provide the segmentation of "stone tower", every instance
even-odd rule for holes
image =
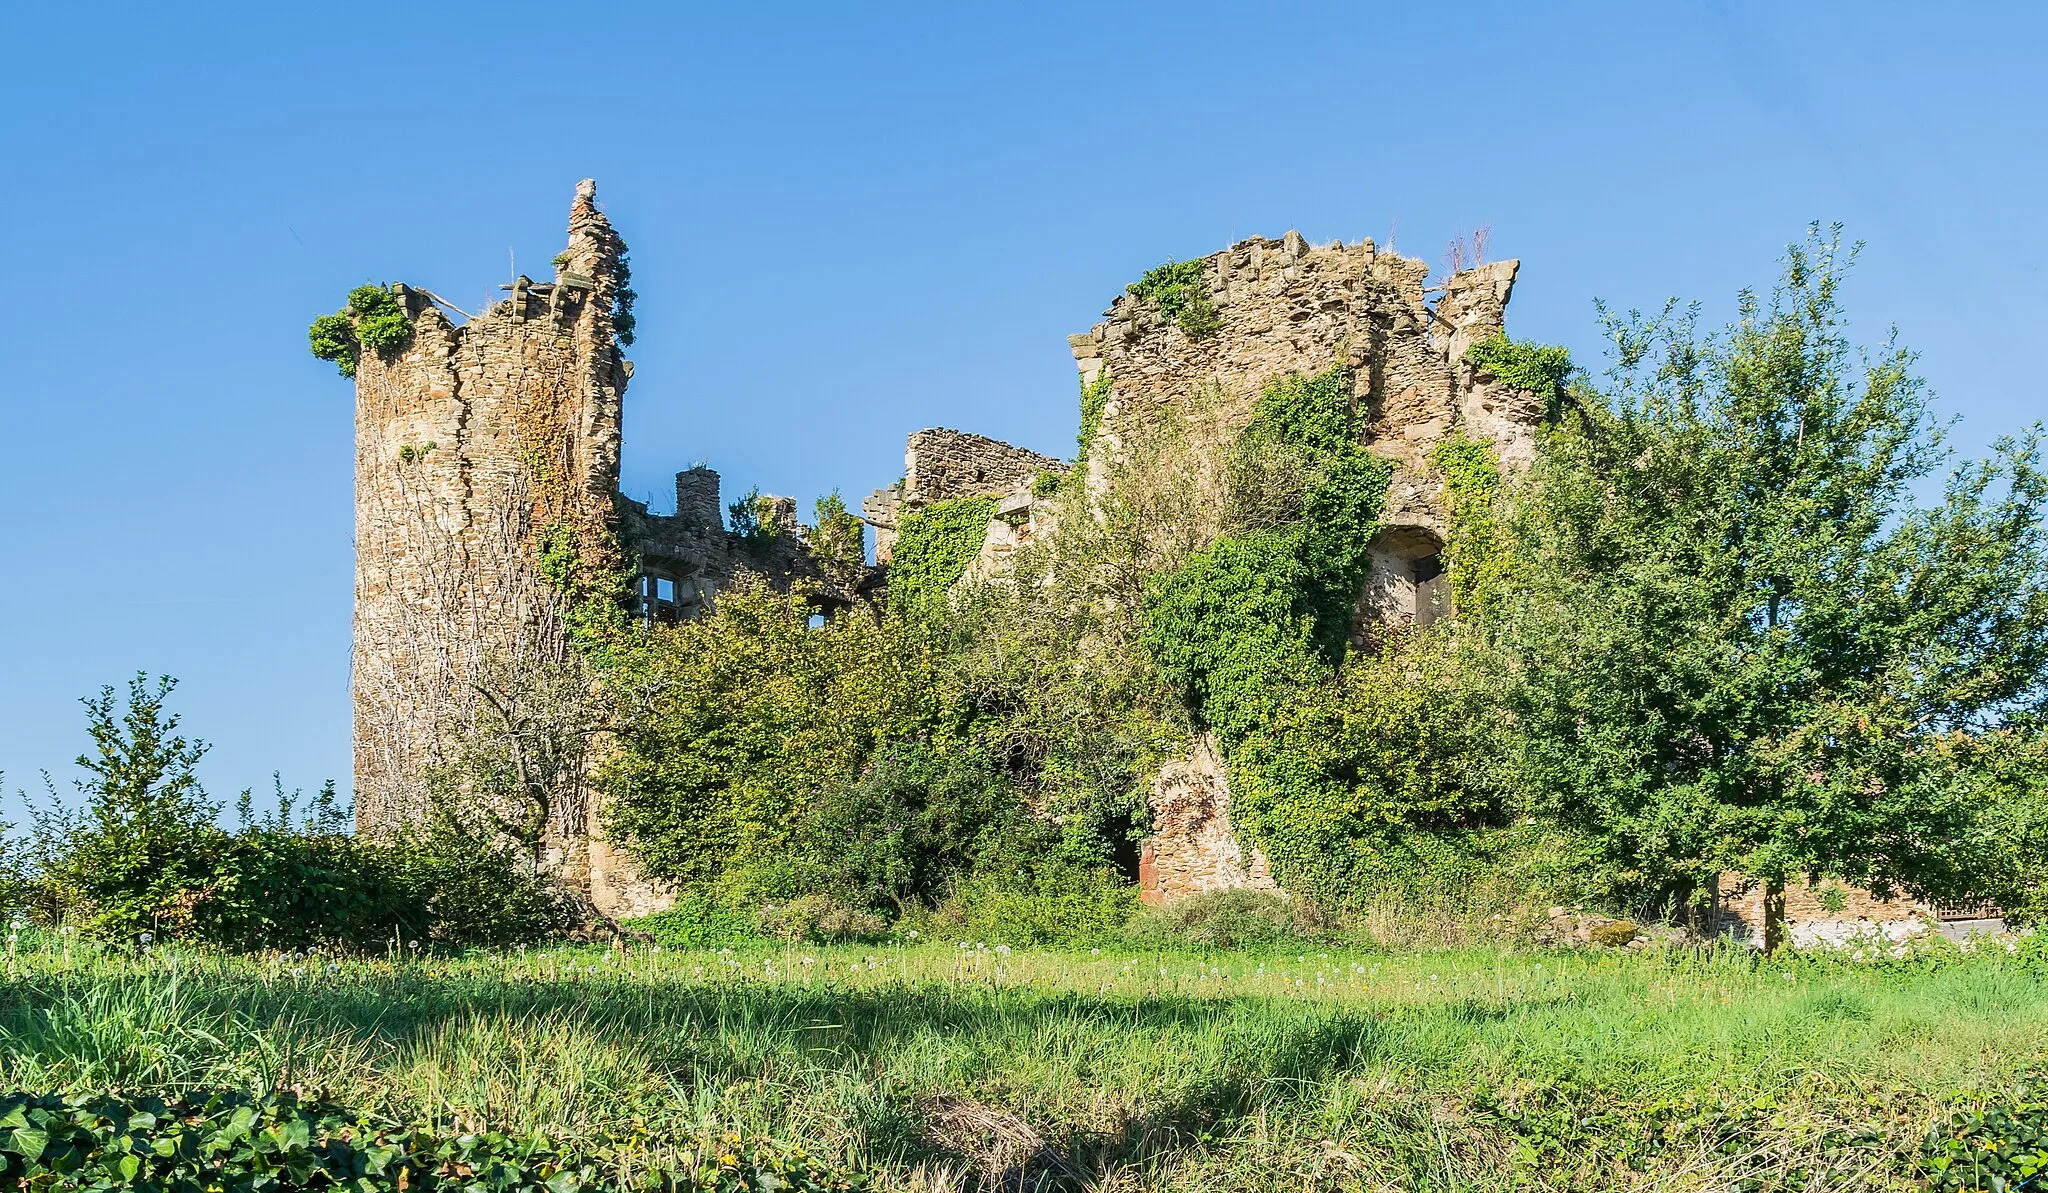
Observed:
[[[394,286],[411,319],[411,340],[388,358],[364,351],[356,376],[356,577],[352,668],[355,796],[359,826],[373,830],[418,818],[425,810],[427,776],[447,756],[449,728],[473,711],[475,683],[486,670],[523,659],[547,659],[567,649],[558,593],[539,573],[536,553],[541,540],[574,542],[587,554],[614,545],[623,395],[632,365],[622,357],[613,326],[624,246],[595,204],[594,182],[579,182],[569,217],[568,242],[545,283],[520,277],[508,286],[509,297],[458,325],[443,312],[455,310],[426,291]],[[582,831],[584,808],[562,807],[548,833],[559,839]]]
[[[1194,336],[1140,298],[1120,295],[1090,331],[1068,339],[1085,386],[1108,374],[1108,390],[1088,453],[1090,492],[1104,492],[1113,472],[1095,463],[1120,459],[1152,429],[1170,422],[1183,429],[1203,466],[1191,472],[1190,486],[1221,475],[1229,445],[1250,421],[1262,387],[1291,373],[1316,375],[1341,362],[1351,369],[1364,446],[1396,464],[1380,528],[1370,544],[1371,571],[1353,617],[1353,644],[1368,645],[1383,626],[1424,623],[1449,611],[1440,561],[1446,530],[1442,479],[1430,463],[1431,449],[1456,431],[1491,446],[1508,472],[1530,463],[1545,400],[1503,384],[1463,359],[1467,346],[1501,332],[1518,265],[1512,260],[1479,265],[1426,289],[1426,263],[1377,250],[1373,243],[1313,245],[1291,230],[1280,240],[1253,238],[1202,260],[1202,277],[1215,318],[1214,330]],[[1168,763],[1151,784],[1155,835],[1145,843],[1140,864],[1141,894],[1154,903],[1226,887],[1272,887],[1266,860],[1253,849],[1247,856],[1230,824],[1228,783],[1216,743],[1204,738],[1187,758]]]

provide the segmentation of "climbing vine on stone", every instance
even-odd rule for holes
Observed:
[[[621,240],[615,267],[616,287],[613,297],[612,324],[615,339],[620,346],[631,346],[635,340],[637,320],[634,310],[638,294],[630,285],[631,271],[626,252],[626,247]]]
[[[354,378],[363,348],[387,356],[403,346],[411,335],[411,323],[403,303],[385,287],[365,284],[352,291],[343,310],[316,318],[309,328],[309,345],[316,358],[335,362],[342,377]]]
[[[1473,440],[1458,429],[1431,451],[1431,460],[1444,478],[1449,530],[1443,556],[1449,576],[1454,610],[1467,617],[1481,617],[1512,587],[1516,568],[1511,538],[1499,517],[1502,482],[1501,468],[1490,446]]]
[[[1430,848],[1431,833],[1489,823],[1498,813],[1483,783],[1467,781],[1468,738],[1483,721],[1461,697],[1455,658],[1434,641],[1390,641],[1370,655],[1350,655],[1349,636],[1355,604],[1371,567],[1367,550],[1384,510],[1393,465],[1360,447],[1351,371],[1341,366],[1312,377],[1292,375],[1266,386],[1230,454],[1230,531],[1153,581],[1146,594],[1142,640],[1156,667],[1224,748],[1237,829],[1265,850],[1282,885],[1337,904],[1355,896],[1364,868],[1404,851]]]
[[[943,611],[945,594],[957,582],[980,551],[997,504],[991,498],[962,498],[932,503],[906,517],[899,530],[888,567],[889,601],[892,609],[914,615]]]
[[[1078,474],[1085,473],[1090,446],[1099,428],[1110,392],[1111,376],[1108,369],[1104,367],[1093,381],[1083,383],[1080,388],[1080,419],[1077,440],[1077,452],[1074,471]]]

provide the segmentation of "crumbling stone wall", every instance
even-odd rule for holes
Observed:
[[[1277,891],[1267,859],[1255,846],[1247,851],[1233,832],[1229,816],[1229,791],[1224,765],[1212,734],[1200,735],[1187,759],[1166,763],[1152,783],[1149,797],[1153,815],[1153,835],[1141,845],[1139,872],[1140,899],[1149,904],[1170,903],[1191,895],[1241,887]]]
[[[902,519],[924,505],[965,497],[1002,497],[1029,492],[1038,475],[1047,472],[1063,475],[1069,467],[1062,461],[988,437],[944,428],[930,428],[911,433],[906,444],[904,478],[895,485],[871,493],[862,503],[863,519],[875,529],[877,562],[887,563]]]
[[[1354,642],[1365,647],[1381,626],[1423,623],[1450,612],[1440,559],[1446,526],[1442,480],[1428,460],[1432,449],[1455,431],[1492,445],[1506,468],[1514,471],[1531,461],[1542,401],[1506,387],[1462,359],[1468,345],[1501,332],[1518,265],[1506,260],[1459,272],[1431,291],[1424,262],[1379,251],[1373,243],[1312,245],[1292,230],[1279,240],[1252,238],[1203,260],[1203,273],[1218,325],[1210,334],[1191,335],[1152,304],[1129,294],[1118,297],[1091,330],[1068,340],[1085,386],[1108,374],[1108,395],[1088,451],[1090,493],[1106,494],[1116,463],[1151,429],[1171,420],[1189,436],[1191,455],[1217,467],[1249,420],[1262,388],[1292,373],[1314,376],[1341,362],[1351,369],[1367,447],[1396,464],[1381,528],[1369,547],[1373,567],[1354,616]],[[1147,847],[1153,878],[1146,897],[1168,899],[1222,885],[1259,885],[1228,824],[1228,795],[1222,767],[1198,751],[1168,767],[1153,790],[1155,835]]]
[[[639,559],[638,594],[645,619],[668,622],[693,619],[710,610],[715,594],[735,583],[758,583],[778,592],[802,591],[825,612],[844,608],[857,600],[865,574],[847,577],[823,566],[811,549],[811,528],[799,520],[794,497],[763,496],[765,536],[752,542],[726,528],[718,473],[700,465],[676,476],[676,512],[672,515],[651,515],[645,503],[620,499],[621,519],[625,538]]]
[[[2000,911],[1992,906],[1944,907],[1902,894],[1885,900],[1864,888],[1846,883],[1790,884],[1782,893],[1782,943],[1796,948],[1895,945],[1932,930],[1959,939],[1972,934],[2002,932],[2006,927]],[[1769,893],[1762,884],[1728,872],[1717,876],[1709,918],[1709,932],[1761,948],[1766,947]],[[1840,899],[1839,909],[1831,909],[1823,894],[1832,886]]]

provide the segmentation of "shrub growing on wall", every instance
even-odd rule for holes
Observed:
[[[1164,316],[1175,321],[1190,338],[1201,338],[1215,333],[1221,326],[1220,317],[1210,300],[1204,260],[1169,262],[1149,270],[1137,281],[1127,286],[1130,294],[1157,307]]]
[[[352,290],[343,310],[316,318],[309,328],[309,345],[316,358],[335,362],[342,377],[353,378],[357,369],[361,351],[366,349],[387,357],[403,346],[411,335],[411,324],[402,302],[384,286],[364,285]]]
[[[1552,402],[1563,395],[1574,369],[1566,348],[1510,339],[1503,332],[1468,346],[1465,355],[1466,360],[1509,386],[1539,395]]]

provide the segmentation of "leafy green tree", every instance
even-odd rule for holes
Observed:
[[[738,586],[722,594],[711,616],[654,631],[613,680],[621,695],[620,750],[599,770],[595,785],[606,794],[607,830],[627,842],[648,874],[682,886],[710,882],[733,870],[791,858],[802,819],[821,793],[854,784],[882,744],[931,731],[943,706],[928,647],[917,637],[897,634],[874,618],[856,613],[812,629],[802,598]]]
[[[75,760],[88,776],[75,784],[84,799],[84,808],[70,813],[55,804],[37,811],[34,842],[41,882],[52,889],[50,901],[83,909],[95,933],[128,937],[146,931],[172,936],[191,930],[195,893],[205,887],[211,859],[224,834],[213,822],[218,808],[208,800],[195,771],[208,746],[177,734],[179,718],[164,707],[177,682],[166,675],[153,683],[140,672],[128,682],[125,708],[111,685],[83,701],[94,751]]]
[[[1926,802],[1960,802],[1975,810],[1969,830],[1943,857],[1953,873],[1929,883],[1937,889],[1966,892],[1998,907],[2011,925],[2036,925],[2048,920],[2048,725],[2028,720],[1986,733],[1955,733],[1944,736],[1921,761],[1914,796]]]
[[[1893,343],[1861,355],[1847,341],[1837,291],[1854,252],[1818,229],[1787,255],[1782,283],[1766,298],[1744,293],[1736,322],[1719,335],[1700,335],[1693,310],[1607,319],[1617,358],[1604,393],[1583,392],[1548,443],[1520,498],[1516,530],[1525,582],[1486,627],[1502,648],[1526,781],[1564,821],[1598,836],[1622,883],[1642,893],[1702,888],[1719,871],[1734,871],[1771,886],[1822,878],[1926,891],[1963,881],[1942,855],[1970,826],[1975,809],[1963,788],[1918,781],[1943,735],[1993,728],[2048,701],[2048,492],[2039,427],[1954,470],[1938,503],[1916,505],[1915,488],[1944,465],[1943,437],[1909,353]]]

